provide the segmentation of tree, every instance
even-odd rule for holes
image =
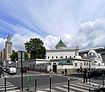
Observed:
[[[18,56],[17,52],[13,52],[11,56],[10,56],[12,61],[14,61],[18,60]]]
[[[46,54],[46,50],[44,46],[43,45],[43,41],[38,38],[31,38],[30,41],[25,43],[25,47],[28,53],[30,53],[31,59],[36,59],[37,58],[44,59]]]
[[[11,56],[10,56],[12,61],[18,61],[18,52],[13,52]],[[28,60],[29,58],[28,54],[25,52],[25,60]]]

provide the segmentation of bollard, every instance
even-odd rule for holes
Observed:
[[[5,92],[6,92],[6,77],[4,78],[5,84]]]
[[[89,89],[89,92],[91,92],[91,89]]]
[[[35,77],[35,91],[37,88],[37,81]]]
[[[91,85],[90,82],[90,72],[88,72],[89,84],[90,85]],[[89,92],[91,92],[90,86],[89,88]]]
[[[50,92],[51,92],[51,80],[52,76],[50,76]]]
[[[103,75],[103,88],[104,86],[104,73]]]
[[[70,83],[70,79],[68,77],[68,92],[70,92],[70,86],[69,88]]]

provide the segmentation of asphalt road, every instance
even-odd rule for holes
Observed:
[[[24,76],[23,80],[24,84],[24,88],[27,88],[27,84],[28,82],[30,86],[33,87],[35,86],[35,78],[37,81],[37,87],[44,86],[48,87],[47,86],[49,87],[50,81],[50,75],[40,75],[34,74],[36,75],[28,76]],[[68,78],[63,76],[60,76],[52,75],[51,80],[52,84],[63,83],[68,81]],[[14,84],[16,87],[21,88],[21,77],[13,77],[15,78],[11,77],[13,78],[7,78],[7,82],[8,81]],[[28,78],[30,78],[30,81],[28,81]],[[69,79],[73,81],[75,79]]]

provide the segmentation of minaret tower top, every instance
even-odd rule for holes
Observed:
[[[7,37],[7,42],[10,42],[11,38],[9,33]]]

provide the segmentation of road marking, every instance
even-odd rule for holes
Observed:
[[[13,90],[11,91],[6,91],[9,92],[20,92],[20,90]]]
[[[77,90],[83,92],[90,92],[87,90],[82,89],[83,85],[81,88],[78,88],[78,84],[77,87],[70,86],[70,89],[74,90],[72,89]],[[64,85],[64,87],[69,87],[66,85]]]

